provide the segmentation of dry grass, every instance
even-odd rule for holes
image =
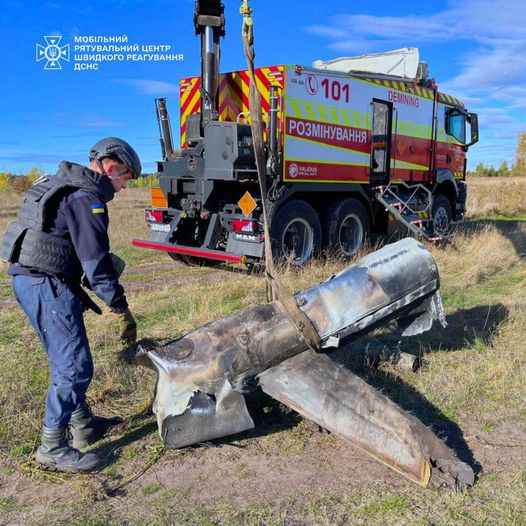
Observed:
[[[15,218],[18,211],[20,200],[20,195],[13,192],[0,192],[0,232],[3,233],[9,222]]]
[[[474,489],[463,495],[420,490],[378,470],[379,482],[356,471],[351,487],[334,480],[329,488],[312,482],[309,491],[283,484],[280,499],[273,501],[267,496],[275,481],[258,480],[255,466],[239,468],[236,451],[246,449],[247,458],[276,463],[288,462],[289,469],[300,471],[306,459],[332,451],[339,441],[320,438],[309,426],[297,425],[266,436],[236,441],[237,446],[209,450],[193,449],[167,456],[162,466],[189,480],[176,490],[164,487],[154,476],[138,481],[128,496],[104,500],[105,488],[116,485],[142,469],[159,444],[150,419],[140,416],[151,400],[155,379],[149,371],[123,364],[111,316],[85,316],[96,365],[96,377],[89,393],[98,412],[118,413],[127,418],[122,437],[103,451],[113,460],[98,478],[84,479],[58,476],[58,480],[44,479],[28,462],[38,440],[47,381],[47,366],[40,345],[10,295],[10,280],[4,274],[0,279],[0,456],[0,479],[18,483],[19,493],[0,488],[0,510],[6,523],[121,524],[248,525],[271,524],[480,524],[525,524],[526,504],[526,447],[517,447],[526,442],[526,357],[523,340],[526,329],[526,265],[521,253],[526,252],[526,222],[506,222],[507,229],[495,221],[459,230],[448,246],[431,248],[439,266],[449,326],[405,342],[406,349],[424,353],[425,367],[417,374],[402,373],[386,365],[373,374],[373,381],[394,399],[411,408],[427,425],[459,426],[485,470]],[[187,267],[175,264],[164,254],[131,247],[130,238],[146,236],[142,211],[148,200],[147,189],[133,189],[119,196],[110,206],[112,248],[128,262],[123,279],[141,336],[160,340],[177,336],[211,320],[265,300],[264,277],[216,269]],[[283,280],[292,291],[318,283],[346,265],[344,261],[321,260],[299,271],[282,268]],[[207,501],[206,469],[201,478],[191,478],[201,462],[212,461],[231,474],[232,481],[220,487],[222,496]],[[478,215],[489,199],[500,195],[493,181],[473,181],[469,191]],[[18,206],[12,195],[0,194],[0,231],[12,219]],[[255,487],[247,503],[233,506],[230,499],[239,498],[232,487]],[[494,451],[478,442],[478,438],[514,446]],[[504,182],[523,189],[524,179]],[[53,495],[54,506],[45,510],[48,495]],[[319,475],[327,468],[320,455]]]
[[[424,339],[424,351],[434,353],[429,358],[429,367],[424,374],[414,378],[419,380],[415,385],[434,401],[453,414],[470,413],[478,418],[492,418],[496,421],[515,414],[526,416],[525,384],[526,378],[526,355],[524,351],[523,333],[526,327],[526,265],[518,253],[516,244],[495,227],[490,225],[468,233],[458,233],[447,247],[432,249],[439,266],[444,301],[447,308],[450,326],[445,330],[436,328]],[[522,233],[523,251],[526,250],[526,224],[518,226]]]
[[[468,191],[467,218],[493,217],[498,216],[509,217],[524,216],[526,213],[526,177],[492,178],[482,178],[474,177],[468,179]]]
[[[113,249],[124,248],[129,248],[131,238],[148,238],[148,231],[146,223],[144,219],[144,208],[150,204],[150,189],[130,189],[116,194],[115,198],[108,205],[110,212],[110,236]]]
[[[460,230],[446,247],[435,248],[431,251],[439,264],[442,282],[449,288],[462,288],[475,285],[506,269],[510,269],[521,263],[521,258],[511,240],[500,232],[494,225],[488,224],[475,231],[461,232]],[[526,233],[526,225],[516,227]]]

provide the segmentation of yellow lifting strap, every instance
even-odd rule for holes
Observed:
[[[320,338],[316,329],[310,320],[298,306],[294,297],[284,286],[278,276],[273,260],[268,220],[266,193],[266,177],[262,111],[260,95],[256,85],[254,67],[254,61],[255,57],[252,12],[247,0],[242,0],[240,12],[243,16],[242,35],[244,49],[250,74],[250,109],[251,125],[261,198],[264,227],[265,259],[265,272],[267,283],[267,297],[268,301],[278,300],[283,306],[287,314],[297,328],[303,341],[312,349],[318,350],[320,346]]]

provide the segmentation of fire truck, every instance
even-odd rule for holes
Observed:
[[[369,236],[402,229],[422,238],[439,239],[446,236],[452,222],[461,220],[466,210],[466,152],[478,139],[478,115],[468,112],[461,100],[440,91],[413,47],[382,54],[315,62],[312,67],[286,64],[256,68],[255,78],[263,109],[266,167],[264,196],[260,192],[250,120],[249,94],[250,76],[247,70],[219,74],[220,37],[225,35],[224,6],[216,0],[196,1],[194,19],[196,33],[201,39],[201,75],[180,80],[180,149],[175,149],[166,99],[155,99],[163,161],[159,161],[160,188],[152,189],[152,205],[145,213],[150,235],[148,240],[134,240],[133,245],[160,250],[187,262],[215,260],[256,265],[264,262],[264,240],[261,199],[266,199],[274,257],[300,266],[324,250],[334,255],[349,257],[357,252]]]

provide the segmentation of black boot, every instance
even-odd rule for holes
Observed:
[[[92,413],[88,406],[84,403],[72,413],[70,421],[70,431],[72,439],[72,446],[80,450],[104,437],[111,428],[123,421],[117,417],[107,418],[96,416]]]
[[[96,453],[83,453],[69,446],[66,434],[66,428],[47,428],[43,427],[41,444],[36,453],[36,462],[42,465],[43,468],[53,471],[80,473],[87,473],[95,471],[101,460]]]

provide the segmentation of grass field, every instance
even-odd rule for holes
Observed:
[[[39,436],[48,377],[46,360],[35,335],[12,297],[4,262],[0,269],[0,524],[122,525],[126,524],[235,525],[342,525],[346,524],[491,525],[526,525],[526,231],[526,179],[469,180],[469,214],[446,247],[430,247],[439,265],[449,326],[406,341],[402,349],[423,355],[424,365],[418,373],[406,373],[386,364],[375,370],[359,366],[364,341],[356,343],[335,355],[437,432],[479,473],[475,487],[463,494],[418,488],[332,435],[319,433],[316,427],[269,400],[262,400],[254,408],[258,429],[206,446],[163,452],[149,408],[155,380],[150,371],[123,362],[111,316],[87,314],[86,320],[97,371],[89,395],[94,409],[103,414],[119,414],[126,419],[111,438],[95,447],[105,458],[105,470],[94,476],[57,475],[41,471],[32,460]],[[166,255],[130,247],[131,238],[146,236],[142,210],[148,201],[148,190],[134,189],[122,194],[110,205],[112,249],[129,263],[122,279],[139,326],[139,338],[170,339],[209,321],[265,300],[264,277],[221,269],[189,267],[172,262]],[[343,267],[345,262],[315,262],[299,272],[284,271],[284,280],[294,291],[320,281]],[[17,195],[2,193],[0,197],[0,233],[14,216],[18,206]]]
[[[469,188],[468,195],[468,217],[483,218],[489,218],[501,217],[505,218],[516,217],[526,218],[526,177],[490,178],[475,178],[468,179]]]

